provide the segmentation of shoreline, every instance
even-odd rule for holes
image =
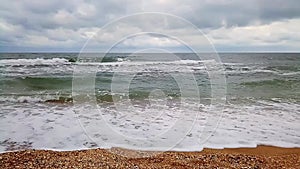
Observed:
[[[296,154],[300,155],[300,147],[293,147],[291,148],[274,146],[266,145],[259,145],[256,147],[252,147],[246,148],[248,147],[236,148],[231,148],[217,149],[205,148],[203,149],[203,153],[217,153],[215,152],[227,153],[244,154],[251,155],[255,155],[274,156],[279,155]]]
[[[178,151],[162,152],[151,156],[153,152],[129,150],[120,148],[104,149],[91,149],[87,150],[65,151],[39,150],[26,150],[2,153],[0,155],[0,168],[61,168],[65,167],[76,168],[126,168],[199,168],[212,168],[220,166],[227,168],[240,168],[244,167],[253,168],[281,168],[285,167],[294,168],[300,168],[300,148],[285,148],[261,145],[254,148],[236,148],[214,149],[208,149],[206,148],[199,152],[176,152]]]

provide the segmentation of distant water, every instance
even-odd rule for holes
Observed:
[[[181,97],[181,90],[171,74],[190,73],[183,71],[187,68],[192,71],[201,95],[199,109],[189,109],[188,115],[203,114],[217,115],[221,112],[211,112],[210,103],[212,85],[204,63],[213,62],[212,60],[199,61],[194,54],[177,54],[182,60],[149,62],[138,62],[138,54],[134,61],[125,54],[110,54],[102,59],[88,59],[83,62],[76,62],[78,54],[58,53],[19,53],[15,54],[1,53],[0,61],[0,152],[29,148],[67,150],[100,147],[105,148],[113,145],[128,148],[142,147],[151,150],[159,150],[163,148],[151,143],[137,146],[133,144],[127,145],[124,140],[105,145],[94,140],[98,139],[110,141],[108,134],[96,127],[100,118],[107,119],[106,123],[124,136],[132,138],[139,137],[149,139],[170,128],[178,118],[176,103]],[[212,136],[203,144],[195,144],[202,133],[201,127],[210,124],[204,123],[207,119],[199,117],[195,124],[200,126],[186,134],[186,138],[175,146],[173,150],[191,151],[200,150],[204,147],[218,148],[231,147],[251,147],[261,144],[285,147],[300,147],[300,54],[249,53],[219,54],[224,68],[227,86],[226,102],[223,106],[222,118],[216,129],[212,126]],[[87,104],[72,105],[72,83],[74,67],[81,64],[88,69],[97,69],[97,74],[95,82],[95,97],[101,113],[93,111]],[[129,97],[137,111],[127,112],[125,121],[123,111],[115,108],[113,97],[119,97],[122,105],[122,97],[127,97],[125,93],[114,93],[111,89],[111,83],[116,69],[121,68],[123,76],[132,73],[136,73],[129,87]],[[165,99],[159,97],[149,101],[149,96],[154,89],[159,89],[164,92]],[[161,118],[151,121],[151,115],[162,114]],[[135,72],[136,65],[144,66],[143,71]],[[77,110],[86,111],[86,115],[76,114]],[[168,72],[163,71],[159,68],[166,68]],[[138,123],[132,119],[140,118]],[[83,130],[82,126],[87,129],[88,133]],[[123,84],[120,80],[117,84]],[[190,86],[186,85],[186,91]],[[166,102],[166,106],[161,104]],[[152,54],[157,56],[161,54]]]

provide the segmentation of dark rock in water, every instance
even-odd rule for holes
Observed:
[[[61,103],[59,104],[68,103],[72,103],[73,101],[73,99],[72,98],[60,97],[58,98],[60,99],[53,99],[47,100],[44,102],[49,103]]]
[[[235,69],[231,67],[227,67],[226,66],[225,70],[231,71]]]
[[[243,66],[242,71],[249,71],[250,69],[246,67],[244,67]]]
[[[71,58],[67,61],[72,62],[76,62],[76,59],[75,58]]]
[[[101,62],[116,62],[117,60],[117,58],[115,57],[105,57],[103,58],[102,58]]]
[[[100,102],[113,102],[113,99],[111,95],[106,94],[106,95],[97,96],[97,101]]]

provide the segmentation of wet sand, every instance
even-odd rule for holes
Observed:
[[[300,168],[300,148],[283,148],[268,146],[259,146],[256,148],[244,148],[222,149],[205,149],[200,152],[169,152],[159,153],[151,156],[152,152],[144,152],[127,150],[116,148],[108,150],[102,149],[98,149],[74,151],[66,151],[62,152],[46,150],[28,150],[4,153],[0,154],[0,168],[81,168],[217,168],[215,167],[227,168]]]

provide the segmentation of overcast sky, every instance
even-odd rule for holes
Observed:
[[[117,43],[120,49],[142,49],[150,47],[168,49],[176,51],[185,51],[181,42],[195,46],[201,46],[203,41],[199,39],[199,32],[193,31],[190,24],[183,24],[175,19],[166,19],[162,22],[156,17],[137,18],[126,20],[126,24],[122,23],[116,24],[118,18],[141,12],[161,12],[184,18],[204,33],[208,40],[219,51],[284,51],[289,52],[300,51],[300,0],[294,0],[181,0],[153,0],[149,1],[133,0],[114,0],[106,1],[100,0],[96,1],[72,0],[0,0],[0,52],[28,51],[41,52],[57,52],[80,51],[89,38],[93,38],[97,35],[97,42],[90,46],[91,50],[106,49],[112,44]],[[160,34],[143,34],[144,31],[162,33]],[[104,29],[104,25],[113,22],[113,26]],[[131,35],[135,35],[124,39],[124,35]],[[172,35],[173,39],[167,36]]]

